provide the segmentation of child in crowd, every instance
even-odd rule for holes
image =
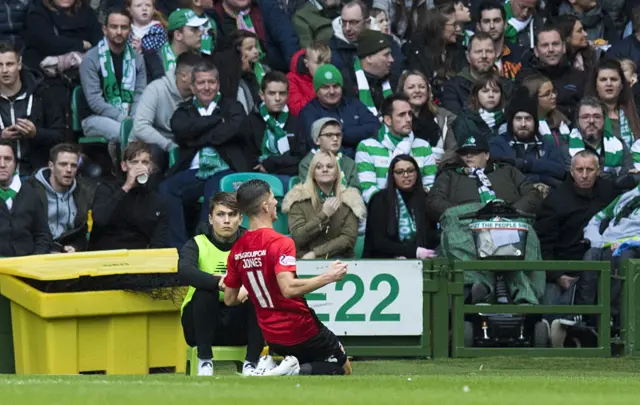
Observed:
[[[483,136],[487,141],[492,137],[502,133],[506,131],[506,125],[503,111],[504,107],[504,102],[502,98],[503,92],[503,88],[497,76],[491,74],[487,74],[479,78],[472,87],[468,107],[456,119],[453,124],[453,129],[458,145],[464,144],[465,139],[471,136]]]
[[[313,85],[313,76],[320,65],[331,63],[331,51],[327,44],[317,42],[304,49],[297,52],[292,59],[290,71],[287,75],[289,82],[289,94],[288,105],[290,110],[293,115],[298,116],[300,112],[316,95]]]
[[[395,35],[391,32],[391,26],[388,15],[387,15],[386,11],[377,8],[373,8],[370,13],[371,17],[373,17],[378,27],[380,32],[391,36],[394,40],[394,41],[400,45],[402,44],[402,41]]]
[[[141,53],[145,51],[154,51],[160,48],[168,39],[166,31],[166,27],[167,23],[164,17],[159,11],[155,9],[155,0],[127,0],[127,9],[132,17],[131,32],[129,40],[137,53]]]

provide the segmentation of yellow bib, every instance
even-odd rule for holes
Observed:
[[[210,242],[206,235],[201,234],[196,236],[194,239],[199,249],[198,264],[199,269],[209,274],[223,276],[226,274],[227,266],[227,259],[231,251],[220,251],[214,244]],[[190,286],[183,302],[181,310],[190,302],[196,289],[195,287]],[[224,293],[220,290],[219,295],[220,302],[224,300]]]

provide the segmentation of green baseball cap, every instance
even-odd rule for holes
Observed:
[[[207,18],[202,18],[197,16],[193,10],[189,9],[177,9],[169,15],[168,22],[167,31],[174,31],[181,28],[185,26],[194,27],[199,27],[203,25],[208,22]]]

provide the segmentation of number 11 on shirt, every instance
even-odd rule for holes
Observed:
[[[247,277],[248,279],[254,294],[259,303],[262,308],[274,308],[273,302],[270,295],[268,290],[261,270],[254,271],[246,271]]]

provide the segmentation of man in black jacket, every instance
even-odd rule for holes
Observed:
[[[212,345],[247,345],[246,359],[242,371],[243,375],[252,375],[256,368],[264,344],[264,340],[246,289],[242,288],[240,294],[243,304],[228,308],[223,301],[224,281],[227,265],[227,258],[233,245],[244,232],[240,227],[242,216],[238,209],[234,193],[218,193],[210,200],[208,224],[202,234],[188,240],[180,251],[178,265],[178,274],[182,283],[190,286],[182,306],[182,323],[185,339],[188,345],[197,348],[199,376],[213,376],[213,360]]]
[[[287,189],[289,178],[298,174],[298,165],[306,151],[306,141],[301,131],[297,117],[290,114],[287,106],[288,92],[288,79],[283,73],[275,71],[266,74],[262,81],[260,96],[263,102],[259,105],[258,109],[250,114],[249,118],[250,130],[248,135],[247,144],[250,149],[253,171],[278,175]]]
[[[248,159],[242,130],[246,117],[242,105],[235,100],[235,94],[226,97],[219,92],[219,78],[218,69],[208,61],[202,61],[194,66],[192,73],[192,85],[193,99],[180,105],[171,120],[171,128],[174,135],[174,141],[179,145],[179,153],[176,164],[169,170],[171,177],[160,184],[158,190],[168,204],[169,214],[169,245],[180,249],[187,240],[187,235],[183,205],[194,205],[204,193],[205,200],[217,192],[221,178],[232,172],[252,172],[252,167]],[[201,213],[201,220],[206,220],[208,213],[205,205]]]
[[[583,230],[593,216],[611,203],[619,193],[613,183],[600,177],[600,166],[598,156],[588,149],[577,153],[572,159],[570,172],[571,176],[545,199],[534,226],[539,239],[544,260],[582,260],[589,247],[584,238]],[[584,281],[579,280],[580,272],[567,272],[547,271],[548,284],[544,303],[553,304],[572,304],[581,305],[593,303],[594,284],[585,281],[592,277],[586,277]],[[552,338],[555,346],[561,346],[567,331],[560,325],[575,323],[574,316],[557,318],[551,315],[552,325]]]
[[[167,213],[166,206],[159,195],[147,187],[149,176],[150,157],[151,153],[148,145],[141,142],[130,142],[125,149],[121,169],[126,177],[125,181],[118,181],[111,184],[101,183],[96,190],[92,209],[93,225],[88,250],[135,249],[160,248],[168,247],[167,240]]]
[[[22,176],[29,175],[35,170],[47,164],[48,157],[50,148],[63,140],[64,123],[62,105],[59,100],[55,100],[49,88],[44,84],[42,74],[23,68],[21,58],[17,51],[10,45],[6,43],[0,43],[0,127],[2,140],[11,140],[17,148],[17,173]]]
[[[584,72],[580,72],[571,65],[566,56],[566,46],[559,31],[552,26],[545,26],[535,35],[536,43],[533,55],[529,61],[524,63],[522,68],[516,77],[516,82],[520,84],[528,76],[537,73],[547,77],[551,80],[557,93],[557,107],[566,117],[573,117],[576,106],[582,97],[586,80]]]
[[[23,184],[16,173],[16,154],[15,149],[11,141],[1,139],[0,144],[0,257],[10,257],[25,256],[35,254],[45,254],[50,252],[52,240],[47,221],[47,212],[33,187],[28,184]]]
[[[92,202],[91,191],[88,186],[79,181],[76,177],[80,153],[78,147],[72,144],[64,143],[55,146],[50,150],[49,167],[40,169],[29,181],[37,191],[43,205],[47,207],[49,228],[54,240],[54,250],[62,252],[71,253],[78,251],[83,251],[87,249],[87,215]]]

